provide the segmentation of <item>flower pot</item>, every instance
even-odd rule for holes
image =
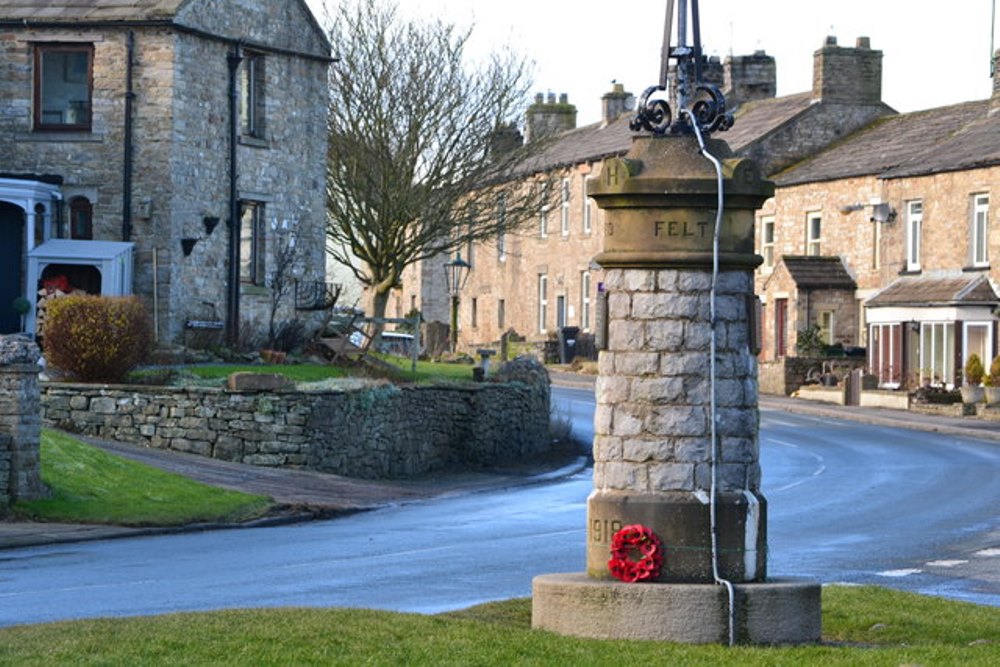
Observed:
[[[988,405],[993,405],[1000,404],[1000,386],[989,386],[984,388],[985,400]]]
[[[976,386],[964,385],[960,387],[960,391],[963,403],[970,404],[979,403],[984,401],[985,395],[984,387],[976,385]]]

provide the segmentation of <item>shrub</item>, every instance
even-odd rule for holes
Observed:
[[[85,382],[119,383],[123,381],[128,373],[146,357],[152,344],[152,332],[148,313],[138,297],[108,297],[84,295],[73,295],[51,300],[47,307],[46,323],[43,345],[47,362],[65,371],[75,379]]]
[[[989,370],[989,372],[984,381],[985,386],[1000,387],[1000,354],[992,360]]]
[[[984,373],[984,368],[979,356],[975,352],[968,357],[965,366],[965,374],[967,383],[972,386],[976,386],[981,383]]]

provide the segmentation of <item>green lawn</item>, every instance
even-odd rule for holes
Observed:
[[[450,363],[423,361],[418,361],[415,372],[411,370],[413,366],[412,359],[393,355],[378,355],[379,359],[395,367],[399,372],[398,379],[410,382],[427,382],[437,380],[472,381],[473,366],[465,363]]]
[[[335,378],[346,377],[349,373],[344,369],[336,366],[315,364],[282,364],[278,365],[234,365],[190,366],[182,367],[184,371],[203,379],[213,379],[224,380],[231,374],[237,372],[270,373],[276,373],[298,382],[312,382]]]
[[[200,522],[237,522],[261,516],[272,504],[271,499],[212,487],[110,454],[56,431],[43,430],[41,442],[41,477],[52,491],[51,499],[17,503],[14,509],[19,518],[38,521],[113,524],[135,526],[169,526]]]
[[[951,665],[978,666],[997,665],[1000,654],[1000,609],[948,601],[870,587],[828,587],[824,589],[824,639],[822,645],[784,648],[758,647],[691,646],[644,641],[606,641],[572,638],[530,629],[530,600],[518,599],[435,616],[346,609],[256,609],[137,618],[90,620],[0,629],[0,664],[35,665],[156,664],[325,665],[608,665],[852,665]]]

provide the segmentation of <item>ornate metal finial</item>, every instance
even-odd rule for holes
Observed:
[[[733,123],[732,114],[726,111],[725,97],[719,88],[702,80],[702,66],[703,56],[701,47],[698,5],[698,0],[681,0],[677,7],[678,23],[677,46],[671,47],[670,43],[674,11],[674,0],[667,0],[666,13],[659,84],[646,88],[639,101],[636,114],[630,123],[630,129],[636,132],[647,131],[658,135],[667,134],[684,134],[692,131],[691,123],[696,123],[699,130],[704,135],[729,129]],[[663,97],[668,93],[669,61],[673,57],[677,62],[675,69],[678,112],[675,119],[668,101]],[[690,3],[693,44],[686,44],[688,28],[688,9]]]

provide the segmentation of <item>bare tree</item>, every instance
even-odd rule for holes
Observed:
[[[550,188],[528,187],[513,177],[516,170],[522,177],[526,154],[514,124],[524,107],[529,82],[527,61],[507,51],[493,53],[481,63],[470,63],[466,50],[471,31],[435,19],[403,21],[391,0],[356,0],[334,17],[330,35],[337,61],[332,65],[327,190],[329,253],[374,292],[374,316],[383,317],[391,290],[399,286],[404,267],[441,253],[449,253],[471,242],[495,242],[502,233],[516,229],[537,212]]]

